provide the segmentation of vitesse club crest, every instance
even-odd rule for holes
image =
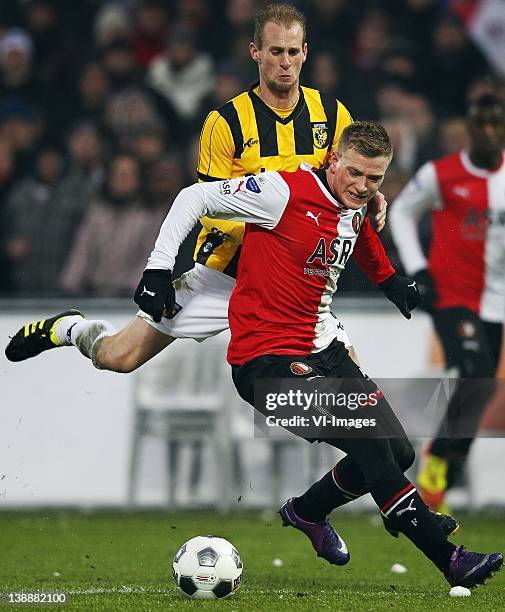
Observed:
[[[313,141],[314,146],[319,149],[323,149],[327,147],[329,138],[328,131],[328,127],[327,123],[312,123],[312,127]]]

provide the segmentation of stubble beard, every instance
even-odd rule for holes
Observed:
[[[273,80],[268,80],[267,83],[268,88],[271,92],[280,96],[286,96],[291,93],[298,89],[298,80],[293,82],[288,83],[284,83]]]

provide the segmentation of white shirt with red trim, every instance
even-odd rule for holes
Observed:
[[[505,156],[503,155],[499,167],[492,171],[481,169],[472,164],[467,151],[426,163],[406,186],[392,205],[390,220],[393,237],[407,273],[412,274],[427,267],[433,276],[439,298],[436,304],[436,308],[466,307],[477,313],[485,321],[502,322],[505,309]],[[432,210],[432,238],[428,259],[424,256],[417,232],[417,221],[424,212]]]
[[[395,273],[377,235],[366,217],[366,206],[358,211],[343,208],[308,165],[303,164],[296,172],[267,172],[254,176],[194,185],[181,191],[165,220],[147,267],[151,269],[172,269],[179,246],[199,218],[204,216],[247,222],[239,265],[237,283],[229,304],[229,320],[232,335],[228,351],[228,362],[239,365],[258,356],[269,354],[303,355],[324,350],[336,338],[346,338],[342,325],[331,313],[330,306],[338,279],[353,251],[358,264],[374,282],[380,283]]]

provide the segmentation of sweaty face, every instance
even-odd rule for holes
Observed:
[[[303,32],[301,26],[296,23],[289,28],[269,21],[265,26],[263,32],[261,50],[254,43],[250,43],[250,50],[253,60],[257,62],[260,74],[260,81],[266,85],[272,92],[280,94],[286,93],[298,87],[300,71],[307,55],[307,45],[303,41]]]
[[[375,194],[380,188],[391,159],[383,156],[369,158],[348,147],[340,153],[333,154],[328,172],[328,183],[335,196],[345,208],[358,209],[365,205]]]
[[[505,114],[503,110],[500,106],[486,108],[476,108],[473,113],[470,109],[468,121],[468,130],[471,143],[471,147],[475,153],[485,156],[496,155],[505,147]]]

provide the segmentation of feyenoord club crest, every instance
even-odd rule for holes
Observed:
[[[356,212],[353,217],[352,220],[352,227],[356,235],[357,234],[358,234],[360,229],[361,221],[361,217],[360,213]]]
[[[327,123],[312,123],[313,143],[315,147],[319,149],[325,149],[328,145],[328,127]]]
[[[296,375],[305,375],[310,373],[313,369],[312,367],[302,362],[292,362],[290,366],[290,370]]]
[[[471,338],[475,335],[476,331],[475,326],[471,321],[462,321],[458,326],[458,335],[463,338]]]

